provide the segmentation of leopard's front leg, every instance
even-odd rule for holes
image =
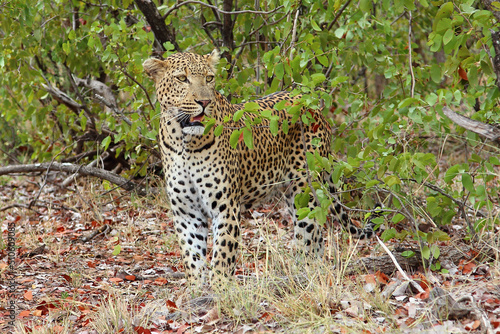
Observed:
[[[180,186],[170,180],[167,186],[167,191],[170,199],[175,231],[181,250],[181,255],[188,280],[195,282],[203,278],[203,273],[206,266],[208,225],[207,217],[201,205],[197,203],[193,188],[189,181],[182,181]],[[188,193],[193,196],[187,195]]]
[[[212,269],[212,277],[218,279],[219,274],[225,276],[234,274],[235,266],[237,259],[237,254],[239,246],[240,232],[239,222],[240,218],[240,212],[239,203],[235,203],[233,199],[220,202],[214,210],[216,215],[212,223],[214,240],[213,249],[213,254],[211,263]]]

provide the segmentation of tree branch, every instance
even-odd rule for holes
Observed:
[[[66,94],[60,90],[58,88],[54,87],[48,83],[49,84],[41,84],[44,89],[55,99],[59,102],[65,105],[70,109],[72,110],[78,115],[81,109],[82,109],[82,105],[81,105]]]
[[[487,8],[493,15],[497,20],[499,23],[500,21],[500,11],[495,10],[492,5],[493,2],[495,2],[495,0],[482,0],[483,3]]]
[[[150,0],[135,0],[135,2],[138,7],[144,15],[152,30],[163,51],[167,51],[166,50],[163,45],[166,42],[170,42],[174,47],[176,51],[180,52],[181,50],[175,39],[175,34],[172,27],[165,24],[165,17],[161,16],[155,4]]]
[[[231,15],[244,14],[246,13],[262,15],[267,15],[275,13],[275,12],[284,7],[283,5],[279,6],[272,10],[267,12],[264,11],[246,10],[233,11],[223,10],[220,9],[216,6],[204,3],[200,1],[196,1],[192,0],[194,1],[184,1],[177,4],[166,12],[162,18],[164,19],[169,16],[172,12],[185,5],[190,4],[198,4],[212,9],[218,12],[218,13]]]
[[[327,30],[330,30],[333,26],[338,20],[343,12],[344,12],[348,5],[350,4],[351,0],[348,0],[342,7],[338,12],[334,19],[329,25],[327,28]]]
[[[478,134],[500,145],[500,129],[491,125],[486,124],[469,118],[461,115],[451,110],[448,106],[443,106],[443,113],[455,123],[460,126],[468,130]]]

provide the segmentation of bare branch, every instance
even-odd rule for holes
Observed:
[[[299,8],[297,8],[295,15],[294,21],[293,25],[292,36],[289,48],[290,50],[290,57],[289,55],[290,61],[292,61],[293,57],[294,43],[295,45],[296,37],[296,32],[298,19],[299,13]]]
[[[65,105],[76,113],[79,114],[80,110],[82,109],[82,105],[81,105],[66,94],[57,88],[53,87],[49,82],[46,86],[46,84],[42,84],[42,87],[55,99],[59,102]]]
[[[71,173],[78,173],[82,175],[95,177],[106,180],[128,191],[136,191],[140,194],[145,194],[144,189],[138,187],[132,182],[116,174],[103,169],[78,165],[67,163],[62,163],[55,162],[51,163],[44,163],[20,165],[13,165],[4,167],[0,167],[0,176],[15,173],[21,173],[44,172],[50,170]]]
[[[334,19],[329,25],[327,28],[327,30],[330,30],[333,26],[338,20],[349,4],[350,4],[351,0],[348,0],[337,13],[337,14]]]
[[[412,62],[412,47],[411,43],[412,43],[411,37],[412,33],[412,13],[413,12],[409,11],[409,20],[408,27],[409,25],[408,37],[408,41],[409,61],[409,68],[411,76],[411,88],[410,97],[412,98],[414,97],[415,83],[415,79]]]
[[[117,104],[116,99],[110,87],[103,83],[99,81],[88,78],[89,79],[81,79],[73,75],[73,79],[74,79],[77,85],[82,85],[92,90],[103,97],[107,102],[106,104],[109,108],[109,104],[116,108]]]
[[[246,13],[262,15],[267,15],[272,14],[276,12],[280,9],[284,7],[283,5],[279,6],[276,8],[272,10],[267,12],[263,11],[248,10],[232,11],[221,10],[216,6],[204,3],[200,1],[196,1],[192,0],[194,1],[187,1],[181,2],[177,4],[166,12],[163,16],[163,20],[164,19],[169,16],[172,12],[185,5],[190,4],[198,4],[212,9],[218,12],[218,13],[231,15],[244,14]]]
[[[68,66],[64,65],[64,66],[66,70],[71,84],[82,104],[81,105],[86,115],[86,116],[89,120],[90,126],[92,129],[96,129],[95,122],[96,117],[90,110],[85,102],[84,98],[80,92],[72,74]]]
[[[451,110],[448,106],[443,106],[443,113],[455,123],[460,126],[468,130],[478,134],[500,145],[500,129],[491,125],[486,124],[469,118],[459,114]]]

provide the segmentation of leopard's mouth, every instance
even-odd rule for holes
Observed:
[[[181,122],[181,126],[182,128],[196,126],[203,126],[202,122],[205,116],[205,113],[203,112],[197,115],[189,117],[191,118],[186,118],[182,121]]]

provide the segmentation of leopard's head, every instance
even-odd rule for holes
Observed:
[[[219,60],[219,54],[216,49],[212,53],[202,56],[191,53],[179,53],[171,55],[164,60],[160,60],[152,58],[145,61],[143,65],[145,72],[154,80],[156,87],[157,98],[161,105],[163,116],[180,123],[184,134],[201,135],[205,129],[201,122],[205,115],[209,116],[213,107],[215,98],[215,80],[216,66]]]

